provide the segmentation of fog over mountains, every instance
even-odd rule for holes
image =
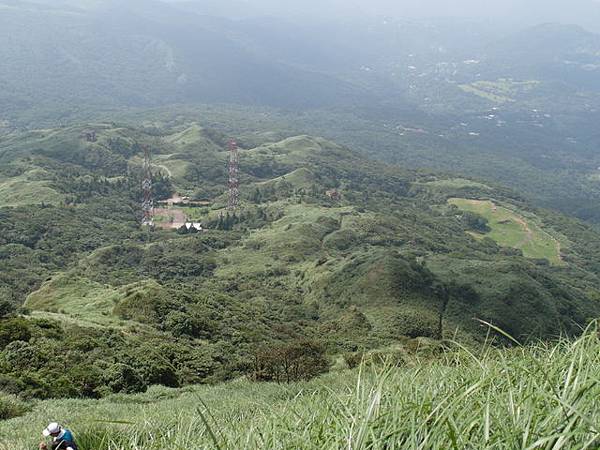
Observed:
[[[298,133],[319,134],[391,162],[481,176],[515,186],[529,196],[583,217],[600,219],[596,200],[600,194],[597,122],[600,114],[600,35],[592,32],[600,5],[596,1],[578,0],[565,8],[557,2],[495,2],[484,7],[473,1],[450,2],[340,2],[336,0],[296,2],[254,1],[48,0],[0,0],[0,104],[0,130],[44,125],[55,126],[97,116],[100,110],[109,118],[124,108],[194,107],[218,104],[236,108],[269,108],[268,117],[280,117]],[[546,182],[551,172],[552,187]]]
[[[0,69],[7,112],[32,108],[32,95],[38,108],[47,101],[62,102],[84,98],[87,104],[142,106],[186,102],[232,102],[292,107],[350,106],[380,104],[423,106],[423,101],[409,92],[424,81],[460,84],[492,77],[545,78],[567,85],[567,89],[596,89],[600,39],[574,24],[592,20],[599,7],[597,3],[581,0],[564,11],[552,2],[539,9],[539,2],[498,2],[488,6],[496,21],[490,25],[482,8],[469,0],[450,7],[445,3],[391,2],[387,1],[343,3],[337,0],[282,3],[267,1],[182,1],[42,0],[19,1],[0,0],[0,55],[6,63]],[[537,27],[541,20],[561,19],[564,25]],[[438,19],[408,19],[428,14],[437,15]],[[453,104],[447,96],[441,104]],[[439,19],[451,14],[457,17]]]
[[[445,17],[485,20],[492,22],[502,21],[518,26],[529,26],[546,22],[554,22],[576,24],[594,31],[600,31],[600,3],[596,0],[574,0],[569,2],[562,0],[499,0],[489,1],[467,0],[425,0],[421,1],[407,0],[322,0],[288,1],[282,2],[274,0],[230,0],[226,1],[202,0],[162,0],[166,2],[181,5],[194,5],[197,9],[209,14],[226,15],[232,17],[243,17],[264,15],[289,17],[308,16],[318,19],[344,19],[369,16],[383,16],[399,18],[422,18]]]

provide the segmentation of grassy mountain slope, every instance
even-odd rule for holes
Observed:
[[[155,387],[141,395],[113,395],[99,401],[89,400],[47,401],[38,403],[25,415],[0,424],[0,433],[9,437],[0,443],[0,449],[25,450],[37,444],[38,434],[49,419],[59,418],[74,431],[83,450],[126,450],[142,447],[152,450],[172,446],[187,448],[254,448],[337,449],[344,445],[353,448],[430,449],[465,448],[489,449],[502,448],[544,448],[548,445],[576,448],[595,447],[598,443],[598,433],[591,425],[598,422],[597,399],[598,341],[595,332],[576,342],[563,342],[555,346],[538,346],[503,350],[485,349],[474,354],[452,348],[442,356],[429,354],[426,346],[416,351],[395,353],[397,365],[384,366],[368,365],[359,371],[338,371],[314,381],[290,384],[257,384],[242,380],[218,386],[189,388],[178,390]]]
[[[190,107],[168,107],[149,110],[141,109],[101,114],[106,120],[118,119],[135,127],[159,122],[168,125],[180,123],[182,116],[207,123],[225,133],[238,136],[243,134],[249,147],[259,143],[261,139],[275,140],[300,134],[318,135],[350,147],[370,156],[407,167],[447,172],[469,178],[476,177],[488,184],[511,186],[514,191],[536,205],[559,210],[593,222],[597,217],[597,203],[594,199],[600,195],[598,172],[600,160],[595,149],[597,113],[589,112],[570,119],[568,128],[551,119],[545,118],[543,110],[497,113],[490,104],[481,111],[451,117],[423,116],[413,109],[409,112],[391,111],[375,118],[360,110],[347,111],[313,110],[309,112],[296,112],[276,109],[227,105],[206,105]],[[487,116],[496,114],[502,120],[510,119],[511,126],[499,127]],[[541,117],[544,121],[544,128],[539,127]]]
[[[449,199],[450,203],[463,210],[473,212],[487,220],[489,225],[489,233],[473,233],[473,236],[478,237],[488,236],[500,245],[522,250],[524,255],[530,258],[546,259],[553,264],[561,264],[561,246],[558,239],[540,229],[534,221],[521,217],[509,209],[497,205],[490,201],[486,201],[462,199]]]
[[[331,355],[378,347],[417,337],[453,337],[472,342],[486,336],[474,317],[495,323],[520,339],[574,334],[600,311],[597,233],[590,227],[561,216],[534,209],[509,193],[480,183],[412,172],[366,160],[360,155],[327,140],[304,135],[279,140],[274,135],[250,133],[240,136],[242,194],[240,210],[234,215],[226,214],[226,135],[192,122],[166,127],[129,128],[115,124],[98,124],[10,135],[0,143],[6,178],[19,177],[24,170],[41,170],[49,174],[49,186],[63,197],[57,204],[28,202],[0,209],[0,296],[32,312],[29,320],[7,319],[0,343],[7,359],[36,354],[21,366],[0,365],[8,391],[23,389],[31,396],[104,396],[109,385],[113,393],[159,383],[171,386],[229,378],[250,371],[253,352],[261,346],[309,339],[322,341]],[[148,233],[139,228],[140,152],[145,143],[153,148],[156,198],[162,199],[176,192],[203,201],[182,211],[205,225],[205,233],[158,230]],[[447,203],[451,197],[499,202],[541,235],[565,236],[560,265],[550,254],[546,260],[520,243],[485,235],[486,218]],[[49,357],[77,367],[74,373],[60,374],[60,388],[50,383],[57,374],[45,367]],[[97,142],[87,142],[81,134],[90,127],[97,131]],[[96,350],[89,354],[61,352],[61,348],[91,348]],[[154,357],[156,341],[169,363]],[[63,325],[69,331],[56,334]]]

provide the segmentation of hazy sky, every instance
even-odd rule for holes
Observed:
[[[222,5],[228,3],[235,9],[255,12],[261,14],[298,16],[309,14],[317,17],[328,18],[368,15],[383,15],[401,17],[456,17],[498,20],[509,20],[514,23],[527,25],[548,22],[575,23],[600,32],[600,0],[180,0],[184,1],[195,1],[201,4],[217,3]]]

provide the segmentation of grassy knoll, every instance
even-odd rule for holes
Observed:
[[[238,248],[229,248],[220,252],[228,264],[222,264],[216,272],[217,276],[226,277],[239,273],[263,271],[272,267],[289,266],[306,262],[306,255],[317,254],[322,248],[325,237],[337,230],[339,226],[338,222],[342,213],[351,211],[353,208],[322,208],[312,205],[302,205],[294,204],[290,205],[280,201],[277,205],[284,214],[282,218],[274,222],[267,228],[252,231]],[[315,263],[311,261],[310,266],[314,267]]]
[[[164,143],[180,150],[189,149],[208,151],[218,151],[223,150],[218,146],[208,137],[206,135],[202,127],[196,123],[192,123],[188,126],[185,126],[164,138],[163,141]]]
[[[119,292],[114,288],[80,278],[74,278],[68,275],[60,275],[54,279],[43,284],[40,289],[29,296],[25,304],[30,309],[36,311],[44,311],[54,313],[64,313],[76,318],[83,319],[88,322],[108,324],[110,315],[115,303],[120,297]]]
[[[288,174],[260,183],[263,186],[275,186],[279,183],[286,182],[290,184],[295,188],[309,188],[317,181],[314,174],[309,170],[305,168],[300,168]]]
[[[546,235],[537,225],[543,223],[569,237],[565,259],[570,265],[558,269],[540,261],[523,258],[517,250],[502,248],[489,239],[472,239],[466,232],[486,229],[484,219],[446,204],[448,197],[493,198],[503,205],[520,204],[498,188],[491,191],[466,180],[454,180],[446,187],[432,189],[425,184],[448,177],[408,172],[377,164],[324,139],[299,136],[275,143],[241,144],[241,206],[236,214],[221,218],[227,189],[226,141],[218,132],[182,126],[157,131],[98,127],[98,142],[82,141],[80,129],[65,129],[61,133],[39,132],[48,138],[31,136],[19,143],[5,167],[0,160],[0,177],[19,177],[31,166],[52,174],[54,186],[69,200],[56,206],[0,208],[0,311],[8,311],[7,319],[0,319],[0,390],[27,398],[101,398],[116,393],[135,393],[157,384],[173,387],[225,381],[254,373],[256,353],[314,338],[332,359],[350,351],[379,349],[409,338],[450,338],[464,342],[483,342],[487,331],[472,319],[477,317],[500,326],[522,341],[577,335],[589,320],[600,316],[597,233],[540,211],[537,217],[518,210],[502,225],[518,237],[511,245],[528,248],[519,236]],[[206,233],[141,230],[138,223],[141,180],[141,149],[150,145],[157,165],[164,154],[187,163],[185,175],[172,181],[155,175],[156,198],[165,198],[179,191],[213,203],[206,207],[175,209],[205,223]],[[28,296],[26,307],[33,312],[29,320],[17,314]],[[326,192],[335,188],[342,198],[332,199]],[[213,143],[197,146],[200,136]],[[155,357],[158,351],[169,363]]]
[[[35,403],[31,413],[0,423],[0,450],[26,450],[34,447],[40,439],[40,430],[51,420],[59,420],[71,427],[79,437],[82,450],[112,450],[180,448],[209,449],[517,449],[594,449],[600,444],[600,415],[596,400],[599,394],[600,344],[595,330],[576,340],[499,350],[487,346],[474,353],[458,348],[437,356],[424,358],[419,352],[403,357],[400,365],[339,371],[310,382],[294,384],[257,384],[241,381],[215,386],[192,387],[181,390],[153,387],[146,393],[129,396],[117,394],[101,400],[52,400]]]
[[[64,196],[51,187],[51,183],[46,180],[49,174],[40,169],[32,169],[19,176],[5,179],[0,178],[0,207],[12,207],[26,205],[52,204],[55,205],[59,204],[64,200]]]
[[[462,178],[451,178],[447,179],[443,179],[424,183],[425,186],[442,190],[472,188],[476,188],[484,190],[493,190],[490,186],[475,181]]]
[[[486,235],[502,246],[516,248],[522,250],[525,257],[546,259],[556,265],[562,264],[560,253],[560,243],[552,236],[546,232],[534,221],[524,217],[509,209],[495,204],[491,201],[484,201],[454,198],[448,201],[462,210],[479,214],[487,219],[491,231]],[[483,235],[473,233],[477,237]]]
[[[189,162],[177,159],[177,155],[158,155],[154,158],[153,165],[154,167],[165,172],[171,178],[176,179],[180,179],[184,177],[189,166]]]
[[[513,102],[517,101],[522,95],[527,93],[539,86],[540,82],[535,80],[519,82],[507,79],[500,79],[496,81],[480,81],[470,84],[460,85],[459,87],[465,92],[470,93],[498,104]]]
[[[114,310],[115,306],[128,300],[137,293],[149,295],[148,291],[160,287],[151,281],[131,284],[118,288],[108,285],[98,283],[71,273],[62,274],[43,284],[41,288],[28,296],[25,305],[32,313],[32,317],[48,318],[49,317],[62,320],[86,327],[121,327],[132,323],[120,319]]]

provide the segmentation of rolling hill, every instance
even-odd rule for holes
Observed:
[[[0,141],[3,185],[12,190],[14,203],[0,208],[0,297],[27,315],[4,321],[0,340],[5,356],[37,355],[27,364],[1,367],[6,386],[19,386],[31,396],[104,396],[107,384],[116,392],[140,389],[149,384],[177,386],[192,382],[223,380],[251,371],[252,354],[258,347],[308,339],[322,341],[330,355],[375,348],[417,338],[452,338],[474,343],[486,337],[476,318],[490,322],[523,340],[575,334],[600,311],[598,239],[593,228],[563,216],[532,208],[509,192],[472,181],[407,170],[374,162],[330,141],[306,135],[281,138],[274,134],[241,134],[242,205],[235,214],[226,213],[226,135],[185,120],[177,125],[137,128],[105,123],[11,134]],[[175,207],[207,228],[201,233],[157,229],[149,233],[139,228],[140,152],[144,143],[153,149],[156,198],[164,200],[176,192],[202,202]],[[56,194],[49,202],[38,184],[14,182],[31,173],[44,173],[44,188]],[[78,368],[72,373],[57,375],[44,365],[49,357]],[[495,218],[493,212],[464,205],[501,204],[503,217]],[[171,362],[153,358],[156,344]],[[87,141],[84,131],[95,129],[97,141]],[[77,349],[94,347],[94,351],[84,356]],[[50,380],[58,376],[62,381],[50,389]],[[35,386],[27,379],[32,376],[40,378]]]
[[[600,36],[577,26],[553,23],[518,29],[517,22],[385,17],[358,12],[342,17],[336,14],[342,0],[305,2],[299,10],[277,1],[41,0],[0,0],[0,317],[0,450],[31,448],[43,422],[59,420],[75,430],[82,450],[185,448],[535,448],[600,447],[597,412],[598,324],[600,313],[600,228],[600,133]],[[150,149],[156,215],[152,229],[140,226],[144,149]],[[228,210],[228,145],[233,136],[240,146],[240,206]],[[591,22],[600,9],[593,0],[580,0],[568,14],[587,7]],[[301,13],[313,4],[319,6],[316,14]]]
[[[0,57],[5,63],[0,68],[0,100],[5,107],[0,114],[0,135],[22,128],[54,127],[127,115],[135,118],[151,107],[178,111],[184,108],[210,112],[247,110],[245,120],[261,123],[267,132],[284,127],[297,133],[324,136],[390,163],[478,177],[511,186],[538,206],[556,209],[589,221],[600,221],[597,147],[600,94],[598,83],[600,45],[598,35],[569,24],[544,24],[520,30],[502,21],[492,26],[477,21],[424,19],[408,20],[365,17],[334,21],[303,16],[267,17],[244,6],[237,15],[225,5],[149,1],[21,2],[0,1]],[[50,202],[53,193],[44,193]]]

